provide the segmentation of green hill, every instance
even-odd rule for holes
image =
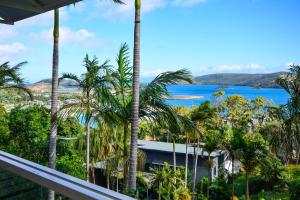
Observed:
[[[286,72],[276,72],[278,73],[260,74],[248,74],[228,73],[212,74],[208,75],[200,76],[195,77],[194,80],[195,84],[212,85],[222,85],[227,86],[227,85],[248,86],[254,87],[271,88],[276,88],[280,87],[274,81],[281,75],[285,73]]]

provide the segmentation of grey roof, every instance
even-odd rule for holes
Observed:
[[[0,0],[0,17],[3,19],[0,19],[0,23],[13,24],[14,24],[14,22],[22,20],[42,13],[61,7],[74,3],[81,1],[82,0]]]
[[[162,142],[152,141],[138,140],[138,148],[142,150],[163,151],[161,152],[173,152],[173,145],[172,143]],[[176,153],[183,154],[187,153],[186,152],[186,145],[184,144],[180,144],[176,143],[175,148]],[[225,153],[225,151],[219,150],[211,153],[211,157],[215,157],[219,156],[224,153]],[[199,156],[208,156],[208,153],[201,148],[199,148],[198,153]],[[194,155],[194,145],[188,145],[188,154],[193,155]]]

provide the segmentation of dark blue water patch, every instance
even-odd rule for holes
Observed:
[[[203,99],[183,100],[167,100],[167,103],[178,106],[183,105],[187,107],[194,105],[198,105],[205,101],[210,101],[213,93],[222,90],[216,85],[169,85],[168,89],[171,95],[180,96],[203,96]],[[260,96],[266,99],[274,102],[275,104],[280,105],[286,104],[289,98],[288,94],[285,90],[281,89],[273,88],[259,88],[261,89],[251,87],[243,86],[229,86],[224,89],[225,93],[225,97],[236,94],[241,95],[249,99],[254,99],[259,96]]]

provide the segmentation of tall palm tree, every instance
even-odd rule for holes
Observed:
[[[75,114],[79,117],[84,120],[85,125],[86,139],[86,173],[87,179],[89,182],[90,150],[90,128],[92,119],[94,114],[95,108],[99,102],[96,100],[100,97],[99,95],[101,91],[106,89],[110,83],[110,69],[111,67],[106,60],[103,64],[99,65],[97,58],[90,59],[87,54],[84,60],[84,66],[86,69],[86,73],[82,74],[80,78],[74,74],[70,73],[64,73],[59,80],[68,79],[75,81],[78,86],[81,90],[82,94],[80,98],[77,102],[71,103],[63,106],[61,110],[65,110],[64,114]]]
[[[276,80],[277,84],[281,86],[290,96],[290,98],[287,104],[286,105],[286,110],[290,113],[290,117],[286,120],[285,121],[286,126],[289,127],[289,128],[296,140],[298,144],[294,144],[293,150],[296,150],[297,156],[297,162],[299,162],[300,150],[300,66],[296,65],[291,65],[290,68],[289,72],[287,74],[283,75]]]
[[[212,173],[211,175],[213,164],[214,164],[212,159],[211,158],[211,153],[219,149],[222,142],[221,139],[219,132],[220,131],[214,130],[213,131],[209,131],[204,134],[204,141],[203,150],[207,152],[208,154],[207,166],[208,174],[207,194],[207,199],[209,199],[211,181],[212,179]]]
[[[133,99],[131,95],[132,91],[132,78],[133,80],[132,69],[129,59],[129,49],[127,43],[121,45],[116,61],[118,66],[116,70],[112,74],[112,90],[107,90],[105,100],[106,112],[101,114],[107,119],[110,118],[120,123],[119,125],[123,126],[123,157],[125,161],[128,160],[128,143],[131,119],[131,106]],[[154,121],[161,122],[163,118],[168,118],[175,117],[173,109],[169,105],[165,103],[165,97],[169,95],[168,91],[166,87],[169,84],[175,84],[180,81],[191,82],[191,76],[189,71],[183,69],[173,72],[166,72],[159,75],[152,81],[148,84],[144,85],[140,90],[139,101],[139,118],[145,119],[145,121]],[[125,186],[126,188],[127,169],[126,161],[124,168]],[[97,112],[100,113],[102,108],[100,107]]]
[[[57,130],[57,126],[58,122],[57,118],[58,100],[58,73],[59,55],[58,50],[59,52],[59,9],[55,9],[54,14],[54,18],[53,39],[53,53],[52,74],[52,81],[51,102],[51,127],[50,134],[49,155],[49,167],[53,169],[57,168],[56,167],[56,150]],[[54,200],[55,196],[55,192],[53,190],[49,190],[48,199],[50,200]]]
[[[20,76],[19,69],[24,65],[28,63],[26,62],[22,62],[12,67],[9,66],[9,62],[6,62],[0,65],[0,89],[16,89],[24,92],[29,95],[30,99],[33,99],[33,96],[30,90],[24,86],[24,81]]]
[[[141,4],[141,0],[135,0],[135,15],[134,38],[134,47],[133,70],[133,88],[132,93],[131,116],[131,144],[130,148],[129,171],[129,188],[135,191],[136,189],[136,179],[137,157],[137,141],[138,137],[139,117],[139,100],[140,78],[140,16]]]

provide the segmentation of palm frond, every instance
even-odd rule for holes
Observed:
[[[34,97],[31,90],[21,85],[6,85],[8,86],[4,86],[0,88],[1,89],[14,89],[25,92],[30,98],[31,101],[32,99],[33,101]]]

